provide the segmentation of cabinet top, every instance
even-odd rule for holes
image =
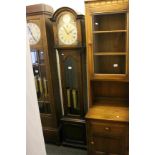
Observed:
[[[32,5],[26,6],[26,13],[27,15],[32,14],[40,14],[42,13],[47,14],[51,14],[49,15],[53,14],[54,11],[52,7],[48,5],[44,4],[34,4],[36,5]]]
[[[114,1],[123,1],[128,2],[128,0],[85,0],[85,2],[95,2],[106,1],[104,2],[108,1],[106,2],[111,1],[109,2]]]
[[[125,107],[104,106],[97,105],[92,107],[88,110],[88,112],[85,117],[86,119],[90,119],[105,120],[111,121],[122,122],[128,122],[129,120],[129,113],[128,109],[129,111],[128,107]]]

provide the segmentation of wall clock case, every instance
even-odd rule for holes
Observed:
[[[42,124],[44,137],[46,142],[52,142],[58,144],[60,143],[60,136],[59,132],[60,130],[60,126],[59,119],[61,114],[60,101],[57,72],[56,63],[56,58],[55,54],[53,50],[54,43],[53,42],[53,33],[51,27],[51,22],[49,19],[52,15],[53,14],[53,10],[50,6],[43,4],[38,4],[36,5],[31,5],[26,7],[27,28],[29,41],[30,45],[30,49],[32,60],[33,69],[37,96],[40,113],[41,120]]]
[[[54,35],[55,49],[58,55],[58,59],[60,63],[59,67],[60,71],[61,84],[62,96],[62,101],[64,114],[61,120],[62,124],[62,134],[63,144],[81,147],[85,147],[86,142],[85,137],[86,136],[85,129],[85,121],[83,118],[85,114],[86,110],[87,101],[86,86],[86,73],[85,40],[85,35],[84,16],[76,13],[73,9],[66,7],[62,7],[55,11],[54,15],[51,19],[53,26]]]
[[[128,155],[128,114],[129,92],[128,54],[128,0],[85,0],[85,5],[86,13],[85,17],[86,33],[87,59],[88,64],[87,68],[88,72],[88,99],[89,107],[88,112],[86,115],[87,141],[88,155],[97,155],[101,154],[106,155]]]

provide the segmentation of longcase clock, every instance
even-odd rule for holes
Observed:
[[[49,19],[52,15],[53,14],[53,10],[50,6],[43,4],[39,4],[35,5],[31,5],[26,7],[27,25],[28,35],[30,46],[30,50],[32,58],[33,69],[37,96],[41,119],[43,130],[45,141],[47,141],[52,142],[57,144],[60,143],[60,138],[59,134],[60,128],[59,120],[61,111],[60,106],[60,100],[58,82],[56,63],[56,57],[54,52],[53,51],[53,33],[51,30],[51,23]]]
[[[85,114],[86,110],[87,97],[86,92],[86,73],[85,50],[85,38],[84,15],[78,15],[73,9],[66,7],[62,7],[57,10],[54,14],[51,20],[53,24],[55,51],[57,52],[59,64],[60,74],[60,81],[62,93],[62,101],[64,114],[61,120],[62,124],[62,130],[63,144],[84,147],[86,142],[85,137],[85,121],[83,118]]]

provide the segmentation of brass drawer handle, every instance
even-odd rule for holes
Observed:
[[[91,141],[92,146],[94,143],[94,141]]]
[[[109,127],[105,127],[105,130],[109,131],[111,129]]]

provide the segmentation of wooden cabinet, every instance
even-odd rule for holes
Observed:
[[[85,15],[86,31],[87,61],[88,63],[87,67],[88,75],[88,97],[89,109],[86,115],[87,139],[88,150],[88,154],[97,155],[101,154],[104,155],[126,155],[128,152],[128,114],[129,92],[129,67],[128,62],[129,58],[128,45],[128,0],[85,0],[86,16]]]
[[[87,132],[88,155],[99,155],[101,154],[104,155],[127,155],[128,151],[128,109],[127,107],[109,106],[92,106],[94,107],[90,108],[86,116]]]
[[[60,83],[62,94],[63,116],[61,120],[62,124],[62,130],[63,144],[67,145],[83,147],[86,147],[85,126],[85,122],[84,117],[86,110],[87,100],[86,85],[87,87],[86,76],[86,63],[85,40],[85,33],[84,16],[76,13],[73,9],[67,7],[63,7],[56,10],[51,20],[53,24],[55,51],[57,54],[58,67],[60,71],[59,73],[60,77]],[[76,135],[74,134],[76,130]]]
[[[52,15],[53,14],[53,10],[50,6],[42,4],[38,4],[36,5],[31,5],[26,7],[27,24],[28,34],[30,45],[30,49],[32,60],[33,69],[37,96],[41,119],[43,130],[45,141],[53,142],[58,144],[60,142],[60,138],[59,133],[60,127],[59,120],[61,111],[60,106],[60,100],[58,82],[56,63],[56,56],[54,52],[53,51],[53,33],[51,27],[51,23],[49,19]]]

